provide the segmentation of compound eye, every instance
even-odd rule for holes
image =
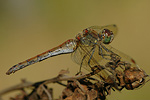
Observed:
[[[104,44],[108,44],[111,43],[114,37],[114,36],[113,32],[107,29],[104,29],[102,32],[102,40]]]

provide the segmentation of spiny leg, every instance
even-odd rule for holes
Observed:
[[[93,71],[92,66],[91,68],[90,62],[92,58],[95,51],[95,46],[91,49],[90,53],[92,50],[92,54],[91,54],[89,59],[88,64],[92,71]]]
[[[102,46],[104,49],[105,50],[108,52],[109,52],[109,50],[103,46],[99,45],[98,44],[99,50],[99,55],[103,57],[101,58],[107,59],[105,60],[110,60],[110,59],[103,56],[110,56],[110,54],[103,54]]]
[[[114,53],[110,50],[106,48],[106,47],[101,44],[97,46],[99,46],[99,55],[103,57],[102,58],[106,59],[107,60],[111,60],[111,59],[111,55],[114,54],[116,53]],[[114,75],[116,75],[116,72],[114,70],[108,69],[107,68],[105,69]],[[112,53],[110,54],[104,54],[102,48],[109,53]],[[106,58],[105,56],[106,56],[110,57],[110,58]]]
[[[86,57],[88,55],[84,55],[84,57],[82,59],[80,66],[80,68],[78,73],[82,72],[81,71],[82,66],[83,62],[83,61]]]
[[[83,58],[82,59],[80,66],[79,73],[81,72],[81,68],[82,68],[83,61],[87,56],[89,54],[85,54]],[[90,55],[90,52],[96,47],[94,47],[88,52]],[[91,67],[89,64],[89,60],[88,63],[88,65]],[[92,58],[91,55],[90,58]],[[92,53],[92,55],[93,55],[93,54]]]

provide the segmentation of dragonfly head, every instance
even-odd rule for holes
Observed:
[[[101,36],[102,40],[102,41],[104,44],[108,44],[111,43],[114,38],[114,36],[113,32],[108,29],[103,29],[102,32]]]

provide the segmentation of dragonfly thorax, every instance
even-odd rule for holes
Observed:
[[[96,31],[92,30],[87,28],[88,29],[84,29],[83,32],[79,33],[76,37],[77,41],[80,41],[81,44],[85,46],[92,46],[96,44],[97,44],[97,43],[100,39]]]

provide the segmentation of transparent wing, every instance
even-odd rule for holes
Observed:
[[[73,52],[71,56],[73,60],[74,61],[82,67],[89,71],[92,71],[92,68],[96,68],[94,67],[100,65],[101,67],[96,69],[100,69],[101,70],[97,75],[101,77],[104,81],[108,79],[111,75],[111,82],[112,80],[115,85],[116,81],[116,75],[115,77],[116,73],[115,71],[117,70],[111,68],[106,65],[111,62],[112,62],[112,55],[119,55],[115,58],[119,57],[119,62],[128,62],[126,63],[131,64],[132,67],[138,67],[135,61],[129,56],[123,53],[109,45],[107,45],[101,43],[101,44],[95,46],[97,47],[91,46],[87,46],[79,45],[77,49]],[[123,66],[124,68],[119,71],[122,71],[123,72],[125,68],[124,64]],[[117,65],[117,62],[116,63]]]
[[[84,46],[79,44],[78,48],[74,51],[71,55],[73,61],[80,65],[80,67],[85,69],[91,72],[93,70],[100,70],[100,72],[96,75],[101,78],[102,78],[102,81],[106,81],[104,80],[108,79],[109,76],[113,76],[114,72],[113,71],[109,71],[108,68],[105,67],[106,63],[110,61],[106,60],[104,60],[104,59],[100,54],[99,56],[100,51],[99,53],[99,48],[98,46],[92,47],[94,46]],[[115,85],[115,76],[112,80]],[[106,51],[102,49],[104,51],[102,52],[106,54],[107,51]],[[95,67],[98,66],[100,67]]]
[[[96,48],[95,47],[93,52],[93,47],[91,46],[87,46],[79,45],[78,47],[71,55],[72,60],[81,66],[83,66],[87,69],[89,70],[90,68],[88,64],[89,60],[90,61],[90,65],[93,66],[97,65],[100,63],[96,62],[102,60],[102,57],[98,55],[98,49]]]
[[[106,45],[102,43],[98,45],[100,45],[101,46],[101,51],[98,51],[97,52],[95,55],[98,60],[98,63],[99,61],[101,65],[103,62],[108,62],[108,60],[106,59],[102,59],[105,58],[112,59],[109,57],[112,52],[120,56],[122,61],[124,61],[128,62],[132,65],[138,67],[138,66],[135,61],[134,59],[118,50],[109,45],[106,44]],[[98,33],[101,33],[103,29],[108,29],[112,31],[115,37],[117,34],[118,29],[117,26],[114,24],[110,24],[112,25],[100,26],[94,26],[88,27],[94,30]],[[101,57],[98,57],[96,55],[98,55],[99,56],[99,54],[98,53],[101,52],[102,53]],[[104,46],[102,48],[101,44],[102,45]],[[96,49],[99,50],[100,50],[100,49]]]
[[[127,62],[131,64],[131,66],[135,67],[139,67],[138,66],[133,58],[122,52],[114,48],[110,45],[105,45],[106,48],[116,54],[120,56],[121,57],[121,61],[123,61]],[[103,43],[103,45],[104,45],[104,44]]]

